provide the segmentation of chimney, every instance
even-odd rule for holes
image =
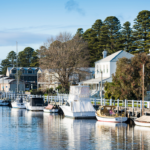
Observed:
[[[103,58],[105,58],[107,55],[107,51],[105,50],[101,53],[103,54]]]

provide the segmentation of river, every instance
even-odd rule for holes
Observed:
[[[51,114],[40,112],[34,112],[28,111],[24,109],[15,109],[7,107],[0,107],[0,150],[49,150],[53,149],[64,150],[64,149],[69,150],[77,149],[78,150],[93,149],[99,150],[121,149],[119,150],[126,149],[135,149],[135,150],[139,149],[143,150],[144,149],[150,149],[150,127],[131,126],[127,124],[123,123],[107,123],[99,122],[95,119],[78,119],[76,120],[64,117],[57,114]]]

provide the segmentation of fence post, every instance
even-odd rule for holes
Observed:
[[[110,106],[112,106],[112,99],[110,99]]]
[[[134,100],[132,100],[132,116],[134,116]]]
[[[142,116],[142,100],[140,100],[140,116]]]
[[[105,105],[105,97],[104,99],[104,107]]]
[[[125,116],[126,116],[127,104],[127,100],[125,98]]]

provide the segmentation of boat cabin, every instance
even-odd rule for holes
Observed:
[[[31,98],[30,101],[30,106],[44,106],[44,103],[43,98]]]

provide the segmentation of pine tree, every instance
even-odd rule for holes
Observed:
[[[123,49],[124,49],[128,52],[134,52],[134,48],[132,47],[134,40],[133,39],[132,32],[132,28],[129,26],[131,26],[130,21],[129,23],[128,21],[124,23],[122,29],[121,33],[122,37]]]
[[[95,32],[97,37],[99,38],[101,33],[101,28],[103,24],[101,20],[99,19],[97,20],[96,20],[94,24],[93,23],[91,30],[92,28]]]
[[[104,26],[106,26],[105,28],[107,32],[109,39],[108,37],[107,44],[107,49],[109,54],[111,54],[119,50],[120,50],[120,35],[121,37],[120,33],[121,25],[119,19],[114,16],[111,16],[107,17],[104,21]]]
[[[148,51],[150,47],[150,42],[149,44],[150,37],[148,36],[150,31],[150,11],[146,10],[142,10],[144,11],[140,11],[138,14],[138,15],[134,21],[134,27],[133,25],[134,30],[133,34],[136,39],[135,44],[136,47],[137,45],[137,51],[135,52],[144,52],[148,53]]]
[[[84,32],[83,33],[83,28],[78,28],[76,34],[77,35],[80,37],[82,37]]]

